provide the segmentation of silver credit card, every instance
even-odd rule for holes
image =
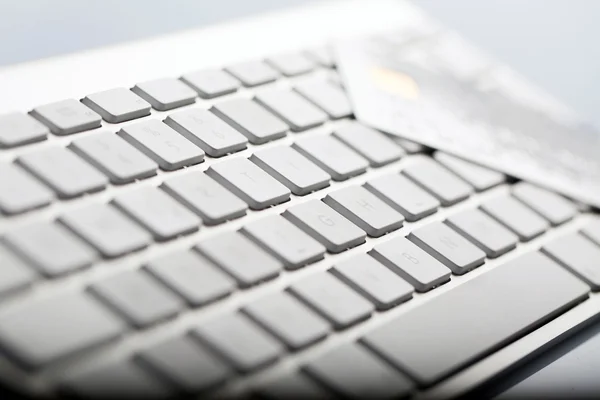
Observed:
[[[584,123],[568,108],[526,82],[507,67],[495,64],[477,52],[453,34],[439,33],[428,37],[398,37],[393,34],[338,42],[335,47],[338,66],[358,120],[379,130],[448,152],[519,178],[550,188],[585,203],[600,207],[600,131]]]

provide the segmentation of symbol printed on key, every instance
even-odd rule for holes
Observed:
[[[402,252],[402,256],[414,264],[419,264],[419,260],[413,256],[408,253],[404,252],[403,254]]]
[[[459,247],[451,238],[446,236],[443,236],[439,238],[440,242],[445,245],[450,249],[455,249]]]
[[[368,202],[369,201],[364,199],[360,199],[355,202],[359,205],[359,206],[367,210],[373,211],[374,209],[374,207]]]
[[[332,219],[325,215],[321,214],[320,213],[317,217],[324,225],[329,226],[335,226],[335,223]]]

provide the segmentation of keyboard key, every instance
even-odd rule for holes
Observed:
[[[364,188],[359,186],[351,186],[330,193],[322,200],[329,206],[366,232],[369,236],[378,237],[384,234],[395,230],[401,227],[404,220],[403,216],[373,194]]]
[[[115,205],[151,232],[156,240],[166,240],[198,230],[201,220],[192,212],[162,191],[154,187],[143,187],[119,195],[112,201]]]
[[[218,224],[245,215],[248,207],[244,202],[207,175],[199,171],[194,171],[189,173],[168,179],[160,187],[171,196],[200,216],[205,224],[210,225]]]
[[[247,224],[242,228],[242,232],[260,244],[264,249],[283,262],[287,269],[295,269],[307,264],[312,263],[323,258],[326,250],[324,246],[291,223],[280,215],[271,215]]]
[[[289,77],[306,73],[311,71],[315,68],[315,64],[312,60],[301,53],[285,53],[271,56],[265,61],[284,75]]]
[[[369,254],[392,271],[397,274],[413,286],[417,292],[426,292],[450,280],[451,271],[433,257],[416,245],[403,237],[397,237],[393,239],[375,246]]]
[[[515,197],[524,203],[550,222],[554,226],[559,225],[573,218],[577,213],[576,206],[568,200],[557,194],[535,186],[525,182],[521,182],[513,186],[512,192]]]
[[[182,76],[181,80],[198,92],[199,96],[206,99],[212,98],[235,92],[240,86],[240,82],[228,73],[218,69],[207,69],[189,73]]]
[[[248,141],[246,137],[234,129],[214,114],[206,110],[194,108],[177,112],[170,115],[164,120],[166,124],[178,132],[187,139],[203,150],[209,155],[213,157],[218,157],[245,149]]]
[[[119,211],[111,206],[104,204],[95,204],[82,208],[71,210],[59,217],[59,221],[76,233],[83,239],[94,247],[105,257],[117,257],[138,250],[147,246],[151,239],[149,234]]]
[[[50,277],[56,277],[75,270],[90,266],[96,257],[96,252],[80,239],[61,225],[47,222],[30,225],[16,230],[12,230],[4,236],[4,241],[16,252],[38,269],[43,274]]]
[[[178,297],[158,283],[155,279],[142,271],[131,270],[105,279],[90,286],[89,290],[109,305],[132,325],[138,328],[144,328],[150,325],[173,316],[181,310],[182,304]]]
[[[190,306],[201,306],[229,295],[235,288],[235,281],[204,258],[195,252],[186,250],[171,253],[148,262],[145,267],[146,270],[165,285],[185,299]]]
[[[196,92],[179,80],[170,78],[164,78],[136,84],[131,90],[149,103],[157,110],[164,111],[194,103],[196,96]]]
[[[364,187],[379,197],[390,206],[403,215],[409,221],[413,222],[425,217],[436,212],[440,204],[438,200],[405,177],[398,174],[392,174],[369,180]]]
[[[255,390],[259,397],[271,400],[280,400],[296,398],[297,399],[331,399],[332,395],[326,392],[325,389],[315,383],[303,374],[297,373],[290,373],[268,382],[264,384]]]
[[[333,324],[335,329],[343,329],[369,318],[374,309],[371,303],[355,292],[330,273],[324,272],[320,272],[312,275],[290,286],[288,290],[295,296],[305,303]]]
[[[406,398],[413,389],[413,384],[410,380],[387,364],[371,354],[368,350],[356,343],[346,343],[332,350],[305,365],[303,369],[308,375],[327,387],[346,398],[365,399],[363,398],[378,399]]]
[[[123,127],[117,134],[152,159],[164,170],[175,170],[187,166],[202,162],[204,157],[204,152],[198,147],[171,128],[157,120],[148,120]]]
[[[333,68],[335,65],[335,61],[331,49],[326,46],[322,46],[324,47],[314,48],[306,51],[305,53],[312,59],[322,66],[329,68]]]
[[[101,127],[101,117],[90,109],[76,100],[69,99],[33,108],[30,114],[45,125],[49,127],[52,132],[57,135],[66,135]]]
[[[194,247],[201,253],[221,268],[235,279],[241,287],[247,287],[272,278],[278,275],[282,266],[280,262],[261,249],[258,245],[254,243],[249,239],[237,232],[228,232],[218,236],[205,240]]]
[[[35,274],[32,269],[27,266],[24,261],[11,252],[4,246],[0,244],[0,264],[3,268],[0,268],[0,296],[4,296],[27,286],[36,279]]]
[[[253,154],[249,159],[287,187],[296,195],[304,195],[328,186],[331,176],[293,148],[286,146],[278,146],[260,150]]]
[[[57,193],[59,197],[66,198],[75,197],[87,193],[102,190],[108,184],[108,179],[102,174],[68,149],[61,147],[51,147],[43,150],[22,155],[16,160],[19,164],[48,185]]]
[[[87,96],[80,101],[97,113],[106,121],[112,123],[118,123],[133,119],[150,115],[151,109],[151,105],[147,102],[126,88],[116,88],[96,93]]]
[[[429,159],[423,159],[403,169],[403,173],[437,198],[443,206],[449,206],[457,203],[469,197],[473,192],[473,188],[440,165]]]
[[[329,324],[288,293],[284,292],[280,292],[262,298],[247,305],[243,308],[243,312],[258,324],[280,340],[291,350],[297,350],[310,345],[326,337],[329,332]]]
[[[96,366],[91,369],[79,370],[72,373],[61,381],[62,388],[65,392],[75,394],[81,398],[90,399],[162,399],[170,398],[173,393],[172,389],[145,369],[130,360],[120,360],[114,362],[106,363],[100,366]]]
[[[327,120],[328,116],[322,111],[297,93],[287,89],[274,89],[261,92],[254,97],[256,101],[270,111],[287,123],[292,131],[297,132],[305,130],[322,124]]]
[[[218,163],[214,164],[205,172],[210,176],[247,203],[250,208],[260,210],[288,200],[290,196],[290,190],[246,158],[234,158]]]
[[[589,239],[595,243],[600,246],[600,219],[595,219],[589,222],[581,229],[581,233]]]
[[[446,220],[446,224],[462,235],[486,253],[488,257],[493,258],[497,257],[515,248],[519,238],[509,230],[489,216],[478,209],[473,209],[461,212],[450,217]]]
[[[427,149],[427,147],[418,143],[405,139],[399,137],[391,136],[390,139],[400,146],[409,154],[413,154],[425,152]]]
[[[240,63],[226,67],[225,70],[230,74],[241,81],[244,86],[249,87],[257,86],[275,81],[279,77],[279,73],[267,64],[261,61],[251,61]]]
[[[14,112],[0,115],[0,148],[8,148],[35,142],[45,140],[50,130],[37,120],[26,114]]]
[[[534,252],[499,266],[398,316],[362,338],[363,343],[398,368],[404,370],[423,386],[429,386],[458,370],[467,366],[503,345],[520,337],[577,303],[587,296],[589,288],[578,279],[544,256]],[[532,294],[537,301],[531,301]]]
[[[87,136],[74,140],[69,146],[74,152],[108,176],[111,182],[117,184],[130,183],[137,179],[141,179],[155,175],[158,167],[156,163],[120,137],[110,132],[101,133]]]
[[[505,177],[503,174],[467,161],[449,154],[438,151],[434,153],[434,159],[464,180],[475,188],[476,192],[484,191],[492,187],[499,185],[505,181]]]
[[[584,237],[576,233],[566,235],[562,236],[546,244],[542,248],[542,252],[580,278],[590,285],[594,291],[600,291],[600,248]]]
[[[334,180],[339,181],[364,173],[369,165],[367,160],[332,136],[317,136],[302,138],[296,141],[293,146],[297,150],[331,175]]]
[[[39,182],[15,165],[11,164],[3,163],[0,166],[0,211],[9,215],[21,213],[30,210],[48,205],[52,200],[54,196],[52,192]]]
[[[366,235],[364,231],[353,224],[337,212],[319,200],[312,200],[305,203],[293,206],[286,210],[282,215],[294,224],[324,245],[330,253],[338,253],[355,246],[364,243]]]
[[[192,338],[185,336],[181,336],[155,344],[151,347],[140,352],[137,357],[147,365],[161,374],[171,382],[185,392],[194,393],[212,388],[221,383],[230,375],[229,369],[217,358],[202,347]]]
[[[412,231],[407,238],[412,241],[426,251],[453,271],[454,274],[461,275],[478,266],[483,264],[486,254],[474,245],[446,225],[440,222],[434,222]]]
[[[372,167],[379,167],[397,160],[405,154],[404,150],[387,137],[382,133],[370,128],[356,122],[346,124],[341,127],[336,129],[333,135],[367,159]]]
[[[16,307],[10,309],[4,309],[0,317],[0,341],[4,349],[20,363],[29,369],[37,369],[51,362],[79,351],[105,342],[121,334],[124,327],[117,317],[112,314],[93,299],[84,293],[70,293],[56,297],[39,300],[30,299]]]
[[[338,86],[324,79],[315,79],[303,82],[296,85],[295,90],[304,97],[316,105],[328,114],[331,119],[338,119],[348,117],[352,115],[351,105],[347,96],[343,90]]]
[[[503,196],[485,202],[479,207],[485,212],[519,236],[520,241],[528,241],[544,233],[549,227],[548,222],[515,199],[510,196]]]
[[[285,136],[288,129],[286,124],[257,103],[249,99],[239,98],[219,103],[213,106],[210,110],[216,115],[224,120],[238,131],[245,135],[252,144],[261,144]]]
[[[411,285],[398,276],[371,257],[366,254],[360,254],[344,261],[338,263],[331,269],[331,273],[372,302],[378,310],[385,310],[412,298],[414,289]]]
[[[252,371],[272,363],[280,356],[282,349],[276,340],[258,327],[246,317],[240,314],[230,314],[205,322],[191,332],[196,336],[210,346],[232,364],[235,369],[243,373]]]

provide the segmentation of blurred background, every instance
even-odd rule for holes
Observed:
[[[545,88],[600,126],[600,47],[597,42],[600,32],[600,0],[412,0],[445,25],[455,29],[498,59],[510,65],[534,82]],[[233,18],[306,3],[312,0],[44,0],[3,0],[0,4],[0,66],[23,62],[45,57],[192,28]]]

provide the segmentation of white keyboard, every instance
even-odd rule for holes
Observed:
[[[397,398],[419,396],[572,308],[585,306],[591,292],[600,289],[600,219],[559,195],[445,154],[384,135],[356,122],[327,47],[276,54],[271,57],[115,88],[0,116],[0,151],[12,157],[0,165],[0,379],[13,389],[31,394],[69,394],[81,397],[168,398],[185,394],[224,396],[252,393],[268,398],[349,396]]]

